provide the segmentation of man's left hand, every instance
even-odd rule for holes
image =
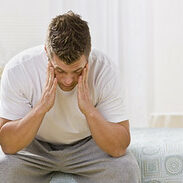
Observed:
[[[81,76],[79,76],[78,83],[78,90],[77,94],[78,98],[78,105],[82,113],[85,115],[93,109],[95,107],[92,104],[90,97],[88,83],[88,72],[89,70],[88,63],[85,68],[84,68]]]

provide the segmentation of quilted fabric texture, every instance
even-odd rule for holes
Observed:
[[[132,139],[130,147],[129,147],[136,157],[139,165],[141,169],[142,183],[183,183],[183,128],[149,128],[145,129],[132,129],[131,135]]]
[[[73,175],[69,174],[61,173],[56,173],[58,174],[54,175],[50,183],[77,183],[74,179]]]

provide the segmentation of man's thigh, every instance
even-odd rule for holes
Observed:
[[[77,144],[77,146],[73,146],[68,148],[64,150],[65,158],[65,160],[62,171],[74,174],[76,179],[78,183],[105,183],[140,183],[140,171],[136,160],[132,154],[132,153],[128,151],[125,155],[118,158],[115,158],[110,156],[106,153],[101,150],[96,144],[92,138],[85,143],[80,144],[82,145]]]
[[[48,161],[46,155],[45,157],[43,156],[44,152],[40,149],[39,143],[36,140],[32,142],[32,143],[28,148],[29,151],[23,150],[13,155],[8,155],[4,154],[0,156],[0,182],[5,183],[37,183],[35,182],[44,183],[49,183],[51,179],[53,172],[53,163],[51,163],[50,158]],[[32,152],[37,152],[35,151],[40,151],[40,153],[34,153]]]

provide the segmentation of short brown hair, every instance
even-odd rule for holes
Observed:
[[[91,50],[91,40],[89,28],[87,22],[81,19],[80,15],[75,14],[71,11],[70,11],[65,14],[56,16],[56,17],[52,19],[51,23],[49,24],[46,41],[46,47],[49,55],[52,59],[53,54],[55,54],[63,61],[67,64],[70,64],[79,59],[84,54],[87,59],[89,55]]]

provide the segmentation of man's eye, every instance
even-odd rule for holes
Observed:
[[[58,73],[63,73],[65,72],[61,70],[57,70]]]
[[[83,72],[81,71],[77,71],[76,74],[81,74]]]

